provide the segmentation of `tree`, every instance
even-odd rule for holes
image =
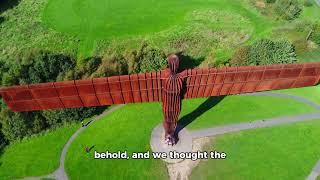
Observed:
[[[275,63],[273,61],[272,55],[274,51],[274,42],[270,40],[266,39],[262,39],[255,42],[251,47],[249,53],[249,61],[248,61],[250,65],[260,65],[271,64]]]
[[[136,56],[137,59],[139,59],[138,63],[139,68],[139,72],[147,72],[158,71],[167,67],[167,58],[165,53],[159,49],[153,48],[147,45],[148,44],[143,44]]]
[[[251,47],[249,53],[249,57],[248,64],[253,65],[263,65],[274,64],[289,63],[293,63],[297,61],[295,50],[294,46],[290,43],[287,41],[280,41],[274,42],[270,40],[266,39],[262,39],[255,42]]]

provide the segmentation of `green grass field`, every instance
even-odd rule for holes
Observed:
[[[95,123],[78,137],[71,146],[67,154],[66,165],[67,173],[71,179],[87,178],[96,179],[107,174],[109,179],[121,179],[125,178],[134,179],[166,179],[167,175],[165,167],[163,162],[158,160],[94,160],[94,149],[99,152],[125,150],[129,152],[142,152],[150,150],[149,140],[151,131],[157,124],[161,123],[162,117],[160,104],[156,103],[128,105],[117,111],[107,117],[100,120]],[[185,101],[183,103],[182,121],[187,121],[195,119],[187,128],[196,129],[201,128],[205,128],[220,125],[248,121],[263,118],[277,117],[292,114],[297,114],[314,111],[313,109],[300,103],[285,99],[278,99],[267,97],[246,97],[230,96],[220,101],[216,106],[212,107],[216,100],[197,99]],[[87,154],[83,149],[88,146],[93,148],[91,152]],[[141,173],[132,173],[137,171]],[[79,172],[86,172],[80,174]]]
[[[293,89],[279,90],[274,92],[278,92],[293,95],[300,96],[305,98],[318,104],[320,104],[320,95],[319,97],[320,91],[320,86],[314,86],[316,87],[311,87],[299,88]]]
[[[19,53],[35,49],[44,49],[55,53],[81,57],[100,56],[107,52],[125,52],[136,48],[145,42],[168,53],[182,50],[193,59],[203,59],[203,64],[228,60],[239,46],[251,43],[258,39],[269,38],[276,40],[285,39],[293,41],[306,37],[306,32],[297,32],[296,27],[299,22],[320,20],[320,8],[316,6],[305,7],[301,17],[293,21],[285,21],[264,15],[247,0],[135,0],[21,0],[17,6],[2,13],[0,17],[0,59],[15,60]],[[214,139],[211,148],[227,152],[231,157],[226,161],[204,161],[194,172],[191,179],[219,178],[224,179],[256,179],[261,177],[267,179],[302,179],[309,173],[320,154],[316,139],[319,135],[320,122],[308,122],[276,127],[254,130],[220,136]],[[161,105],[157,103],[129,105],[94,123],[75,140],[67,154],[66,169],[70,179],[99,179],[104,176],[110,179],[167,179],[167,171],[164,163],[159,160],[93,160],[93,151],[108,151],[128,150],[129,152],[150,150],[149,140],[152,129],[162,121]],[[193,130],[229,124],[252,121],[260,119],[301,114],[316,111],[312,107],[287,99],[281,99],[270,97],[253,97],[229,96],[224,98],[195,99],[183,101],[180,123],[188,124],[187,128]],[[0,156],[0,179],[10,179],[18,177],[44,175],[52,172],[57,168],[62,147],[79,125],[72,125],[9,145]],[[275,91],[304,97],[320,104],[319,87],[310,87],[298,89]],[[298,54],[300,62],[319,61],[319,48],[312,51]],[[86,146],[94,148],[89,154],[84,151]],[[266,159],[271,151],[276,154]],[[294,153],[306,154],[301,156]]]
[[[4,20],[0,25],[0,49],[4,49],[0,54],[0,58],[8,58],[20,52],[35,48],[45,49],[58,53],[65,53],[82,57],[94,55],[100,55],[109,50],[123,51],[138,48],[142,42],[147,42],[153,46],[163,49],[168,53],[183,50],[194,58],[212,58],[216,61],[226,61],[232,54],[235,48],[245,43],[253,43],[256,39],[273,37],[273,30],[285,26],[289,26],[295,22],[287,22],[263,15],[247,0],[200,0],[196,1],[168,0],[155,1],[141,0],[136,1],[122,0],[63,0],[21,0],[18,6],[10,10],[5,11],[1,16]],[[306,7],[298,21],[316,21],[320,19],[319,7],[315,6]],[[281,39],[289,33],[284,32],[275,39]]]
[[[73,124],[62,127],[40,135],[33,136],[18,142],[8,145],[0,155],[0,179],[11,179],[20,178],[28,176],[37,176],[49,174],[58,168],[60,155],[63,147],[66,142],[79,126],[78,124]]]
[[[303,61],[304,62],[319,62],[320,60],[320,48],[319,48],[317,49],[316,49],[312,51],[303,53],[298,56],[299,60]]]
[[[227,160],[214,160],[202,161],[198,167],[193,172],[191,179],[235,179],[239,180],[252,179],[264,179],[273,180],[283,179],[298,180],[305,179],[309,174],[320,157],[319,141],[320,129],[320,120],[312,122],[306,122],[280,126],[276,127],[259,129],[240,132],[236,133],[228,134],[214,138],[212,144],[209,149],[226,152],[227,156]]]
[[[281,26],[283,22],[275,21],[270,18],[263,16],[246,1],[234,0],[227,0],[223,1],[215,0],[184,1],[178,0],[168,1],[170,0],[153,1],[141,0],[137,1],[119,0],[95,0],[69,0],[65,1],[59,0],[44,0],[40,2],[35,0],[21,0],[20,4],[15,8],[2,13],[5,21],[0,24],[0,32],[1,36],[0,47],[5,50],[0,53],[0,57],[5,57],[30,48],[44,48],[58,53],[62,52],[72,54],[83,54],[90,55],[103,53],[107,49],[128,49],[138,47],[142,42],[146,41],[155,46],[170,52],[177,50],[186,49],[193,57],[204,57],[213,53],[218,60],[229,58],[235,47],[245,42],[249,42],[270,35],[274,27]],[[315,16],[311,12],[304,16],[309,20]]]

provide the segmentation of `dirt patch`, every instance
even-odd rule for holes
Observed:
[[[190,175],[191,175],[192,171],[200,162],[200,160],[193,161],[191,160],[185,160],[183,161],[178,163],[172,164],[167,164],[168,171],[170,179],[171,180],[188,180]],[[195,152],[199,151],[203,151],[204,147],[211,142],[212,138],[208,138],[207,137],[203,138],[200,138],[193,141],[193,147],[192,151]]]

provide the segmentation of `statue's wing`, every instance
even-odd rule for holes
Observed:
[[[310,86],[318,84],[320,75],[320,63],[307,63],[303,64],[291,64],[279,65],[257,66],[232,67],[220,68],[196,69],[186,71],[186,88],[184,98],[194,98],[216,96],[220,96],[255,92],[273,90],[294,88]]]
[[[129,75],[108,77],[109,78],[97,78],[85,80],[66,81],[36,84],[9,87],[0,89],[0,93],[5,102],[11,110],[16,112],[31,111],[54,109],[71,108],[85,107],[102,106],[116,104],[135,103],[161,101],[161,76],[163,72],[156,72],[154,73],[145,73]]]

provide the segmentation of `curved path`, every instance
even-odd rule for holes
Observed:
[[[284,117],[268,119],[261,120],[257,120],[252,122],[241,123],[222,126],[192,131],[190,131],[192,138],[198,138],[211,136],[244,130],[275,126],[277,125],[286,124],[302,121],[313,120],[320,120],[320,112],[311,113],[300,115]],[[53,178],[59,180],[68,180],[64,167],[65,157],[68,149],[71,144],[80,133],[85,130],[89,126],[85,126],[80,128],[73,134],[64,147],[61,154],[60,161],[60,165],[58,169],[53,173],[45,176],[37,177],[28,177],[23,179],[32,179]],[[244,94],[240,96],[268,96],[273,97],[286,98],[294,100],[307,105],[311,106],[320,111],[320,106],[313,102],[304,98],[297,96],[279,93],[265,92],[261,92],[257,93]],[[93,122],[115,111],[124,106],[125,105],[118,105],[96,117],[91,121],[90,120],[89,125]],[[310,180],[315,180],[320,174],[320,160],[307,179]]]
[[[89,125],[105,116],[106,116],[115,111],[123,107],[125,105],[119,105],[114,107],[95,117],[90,121],[86,124],[86,126],[80,128],[73,134],[65,145],[62,151],[60,158],[60,164],[58,169],[51,174],[39,177],[27,177],[22,179],[30,180],[48,178],[52,179],[51,178],[59,180],[68,180],[67,174],[66,174],[64,165],[65,163],[65,158],[67,151],[71,144],[81,132],[85,130]]]

